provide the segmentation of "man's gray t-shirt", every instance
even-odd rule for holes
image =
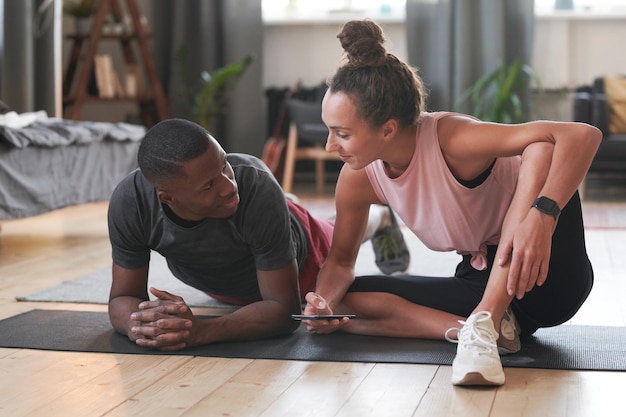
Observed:
[[[289,212],[282,189],[266,166],[257,157],[241,154],[227,154],[227,160],[232,166],[239,191],[240,203],[234,215],[226,219],[208,218],[190,227],[183,227],[175,222],[166,214],[155,189],[138,170],[133,171],[116,187],[110,200],[108,216],[109,235],[112,246],[113,262],[127,270],[148,266],[151,250],[155,250],[166,258],[170,269],[177,278],[191,286],[210,293],[245,300],[254,300],[260,298],[256,271],[277,269],[287,265],[298,255],[300,266],[306,251],[306,240],[298,221]],[[296,233],[291,232],[295,226]]]

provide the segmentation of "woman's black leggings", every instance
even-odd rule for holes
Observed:
[[[552,249],[547,280],[541,287],[536,287],[525,295],[521,300],[513,299],[512,307],[524,334],[533,334],[538,328],[559,325],[570,319],[579,309],[590,293],[593,283],[593,270],[586,251],[580,196],[576,193],[563,209],[552,238]],[[387,292],[400,296],[416,304],[426,306],[466,317],[472,312],[482,298],[494,260],[497,246],[488,246],[488,269],[481,271],[475,270],[470,264],[471,255],[465,255],[457,267],[454,277],[434,277],[407,275],[382,276],[358,276],[348,292]]]

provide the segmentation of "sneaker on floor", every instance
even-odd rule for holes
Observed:
[[[402,273],[408,270],[410,263],[410,254],[401,230],[398,224],[392,209],[388,207],[390,215],[391,224],[383,229],[377,231],[372,238],[372,244],[375,255],[375,262],[378,267],[384,274],[389,275],[396,273]]]
[[[451,380],[454,385],[487,385],[498,386],[504,384],[505,378],[496,342],[498,335],[495,330],[490,312],[479,312],[471,315],[466,321],[459,321],[463,326],[459,331],[457,353],[452,365],[452,376]]]
[[[521,333],[521,329],[517,320],[510,306],[506,311],[501,323],[500,333],[496,342],[500,356],[519,352],[521,349],[521,342],[520,337]],[[454,331],[460,332],[460,329],[456,328],[450,328],[446,334],[445,339],[453,343],[458,343],[458,339],[453,339],[447,334]]]
[[[501,322],[499,336],[497,340],[498,351],[502,355],[510,354],[518,352],[521,348],[521,343],[520,339],[521,329],[517,320],[510,306],[506,311]]]

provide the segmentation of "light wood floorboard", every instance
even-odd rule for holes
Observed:
[[[263,416],[268,417],[291,416],[394,416],[423,416],[506,417],[555,416],[579,417],[623,415],[621,392],[626,383],[626,372],[583,372],[506,368],[507,384],[497,389],[453,388],[450,383],[451,367],[445,366],[368,363],[338,363],[208,358],[181,356],[126,355],[43,351],[23,349],[0,349],[0,416],[109,416]],[[106,311],[103,305],[16,302],[14,298],[80,277],[110,265],[110,250],[106,229],[106,202],[66,208],[31,218],[0,221],[0,319],[37,308]],[[626,267],[626,230],[587,230],[588,247],[596,272],[596,285],[588,301],[570,324],[626,326],[626,314],[623,299],[626,289],[624,274]],[[199,314],[216,313],[206,309],[198,309]]]

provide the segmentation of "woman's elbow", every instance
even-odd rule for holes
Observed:
[[[596,150],[599,146],[603,138],[603,134],[601,130],[594,126],[588,124],[584,124],[585,130],[585,135],[586,141],[589,145],[591,147]]]

